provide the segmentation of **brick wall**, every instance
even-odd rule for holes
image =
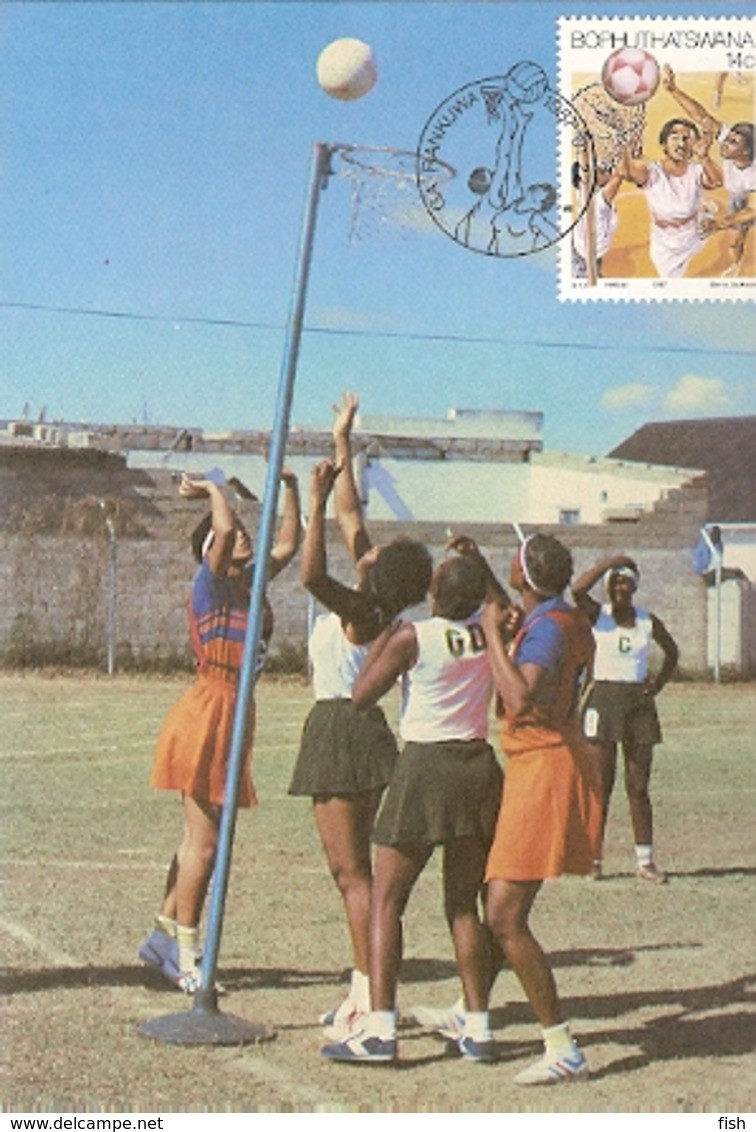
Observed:
[[[54,483],[44,491],[37,478],[33,494],[47,500],[43,529],[18,531],[18,523],[0,525],[0,659],[6,663],[51,661],[105,664],[109,593],[115,592],[115,666],[190,663],[184,605],[194,566],[188,546],[188,535],[203,512],[197,504],[179,500],[168,471],[150,472],[106,492],[89,464],[84,483],[73,489],[71,477],[53,507]],[[631,522],[538,528],[558,536],[574,553],[576,575],[603,556],[626,552],[637,558],[642,574],[639,600],[664,620],[681,648],[681,672],[701,675],[706,669],[706,592],[690,565],[689,554],[706,515],[706,488],[699,482],[671,492],[650,512]],[[276,619],[273,655],[284,645],[302,646],[306,640],[308,600],[298,581],[296,560],[269,587]],[[474,537],[504,580],[517,543],[513,530],[473,523],[464,532]],[[447,529],[440,523],[399,524],[371,523],[371,534],[377,544],[401,533],[425,541],[438,562],[442,555]],[[329,565],[334,575],[351,585],[353,572],[333,524],[329,523]],[[259,504],[241,504],[244,519],[254,530]],[[71,523],[75,500],[86,507],[87,523]],[[123,498],[130,500],[132,515],[139,510],[139,530],[128,524],[129,508],[118,508]],[[113,515],[114,541],[109,537],[104,515]]]

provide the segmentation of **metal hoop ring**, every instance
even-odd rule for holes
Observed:
[[[338,152],[345,163],[353,168],[343,170],[345,176],[354,177],[367,175],[389,177],[399,180],[430,181],[446,181],[456,177],[456,169],[442,159],[423,157],[418,151],[407,151],[388,146],[376,146],[345,144],[338,144],[333,147],[333,152]],[[417,166],[421,158],[424,164],[433,166],[421,171]],[[392,159],[398,162],[398,168],[393,168],[384,159]],[[401,162],[406,162],[408,167],[402,169]]]

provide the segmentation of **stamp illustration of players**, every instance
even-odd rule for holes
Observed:
[[[564,17],[559,20],[560,93],[581,117],[577,130],[565,121],[561,124],[559,177],[562,196],[583,219],[575,225],[570,246],[559,245],[559,295],[564,300],[706,299],[724,301],[752,301],[756,293],[756,258],[752,237],[756,175],[753,153],[755,19],[716,16],[706,18]],[[719,96],[716,116],[708,109],[714,90]],[[590,207],[586,208],[586,185],[593,186]]]
[[[728,125],[707,112],[702,104],[679,87],[672,68],[666,64],[663,69],[662,81],[665,87],[704,134],[720,142],[720,160],[724,185],[728,195],[727,211],[723,213],[719,209],[702,220],[702,233],[709,236],[716,232],[728,231],[731,236],[728,247],[730,261],[722,274],[726,277],[738,275],[746,262],[744,256],[747,238],[756,214],[756,163],[754,159],[754,121],[738,121]],[[723,87],[720,83],[716,89],[718,93],[717,107],[721,107]],[[741,86],[745,82],[740,75]]]

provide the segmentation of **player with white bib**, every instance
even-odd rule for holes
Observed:
[[[729,125],[710,114],[702,104],[678,87],[672,69],[667,66],[663,70],[663,82],[665,87],[702,130],[719,141],[722,160],[723,182],[728,194],[728,208],[726,214],[704,217],[701,227],[705,236],[720,231],[729,231],[733,235],[729,245],[730,264],[723,275],[737,275],[742,264],[747,236],[756,216],[754,196],[756,192],[756,164],[754,160],[754,127],[752,122],[742,121]]]
[[[637,877],[659,884],[666,882],[666,875],[658,870],[654,862],[652,805],[648,794],[654,744],[661,742],[662,736],[654,699],[670,678],[677,664],[678,652],[676,643],[660,619],[648,611],[633,604],[633,596],[639,584],[639,571],[634,561],[626,556],[615,556],[586,571],[572,586],[573,598],[591,621],[596,649],[592,685],[584,712],[584,734],[597,748],[601,763],[603,786],[602,844],[610,800],[615,780],[618,742],[622,744],[625,763],[625,783],[634,835]],[[661,669],[655,676],[650,674],[649,663],[652,645],[658,646],[664,655]],[[606,580],[607,601],[601,605],[588,592],[603,576]],[[602,878],[602,860],[598,856],[594,862],[593,876],[598,879]]]
[[[596,267],[596,273],[600,277],[602,273],[602,261],[611,244],[618,222],[618,216],[615,200],[623,179],[621,168],[610,172],[601,170],[596,173],[596,186],[588,207],[591,211],[595,248],[591,251],[588,231],[589,225],[585,214],[581,215],[573,228],[571,238],[571,271],[573,278],[589,278],[589,262],[593,256]],[[573,188],[578,189],[587,172],[579,162],[575,162],[572,171]]]
[[[321,460],[313,470],[310,493],[310,511],[302,550],[301,579],[308,591],[330,612],[316,620],[309,643],[315,702],[305,722],[289,791],[290,795],[311,797],[315,821],[331,874],[342,898],[352,948],[352,971],[349,990],[340,1005],[320,1016],[327,1037],[340,1038],[369,1009],[368,932],[372,876],[370,839],[375,815],[383,791],[389,781],[398,752],[393,733],[378,705],[368,712],[357,712],[351,699],[353,681],[365,659],[369,643],[406,608],[425,600],[432,573],[432,558],[423,543],[401,537],[382,547],[371,546],[352,472],[350,433],[359,402],[354,394],[346,394],[333,424],[337,461]],[[336,518],[357,570],[358,582],[353,589],[328,574],[325,538],[325,509],[332,490]]]
[[[495,1059],[487,1005],[491,976],[490,942],[478,909],[478,899],[502,790],[502,772],[487,738],[493,683],[478,612],[486,594],[486,575],[477,562],[463,556],[445,560],[434,573],[431,589],[432,617],[424,621],[397,623],[380,634],[356,680],[352,697],[358,709],[369,710],[402,677],[401,737],[404,744],[376,822],[373,838],[377,845],[370,919],[370,975],[371,1011],[361,1027],[342,1041],[323,1046],[323,1055],[331,1060],[357,1062],[394,1062],[397,1054],[397,983],[402,950],[402,919],[411,891],[437,846],[443,846],[444,905],[454,944],[466,1005],[463,1029],[457,1040],[459,1052],[468,1060],[483,1062]]]
[[[705,245],[701,229],[701,210],[703,190],[717,189],[722,183],[721,171],[709,156],[708,150],[712,139],[700,131],[694,122],[680,117],[666,121],[658,135],[664,156],[658,161],[648,162],[635,158],[628,149],[626,156],[626,177],[644,190],[651,217],[650,245],[649,250],[652,262],[660,278],[678,278],[683,276],[690,260]]]

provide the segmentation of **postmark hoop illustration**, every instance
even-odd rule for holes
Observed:
[[[571,104],[554,90],[544,69],[537,63],[524,59],[511,66],[503,75],[491,76],[468,83],[446,98],[430,115],[420,135],[418,147],[418,187],[427,212],[441,230],[466,249],[492,257],[509,258],[525,256],[547,249],[568,234],[580,218],[570,200],[563,202],[559,188],[557,152],[561,128],[565,125],[581,136],[592,152],[590,132]],[[439,159],[457,168],[459,176],[447,184],[439,184],[426,174]],[[587,207],[590,191],[582,207]]]

